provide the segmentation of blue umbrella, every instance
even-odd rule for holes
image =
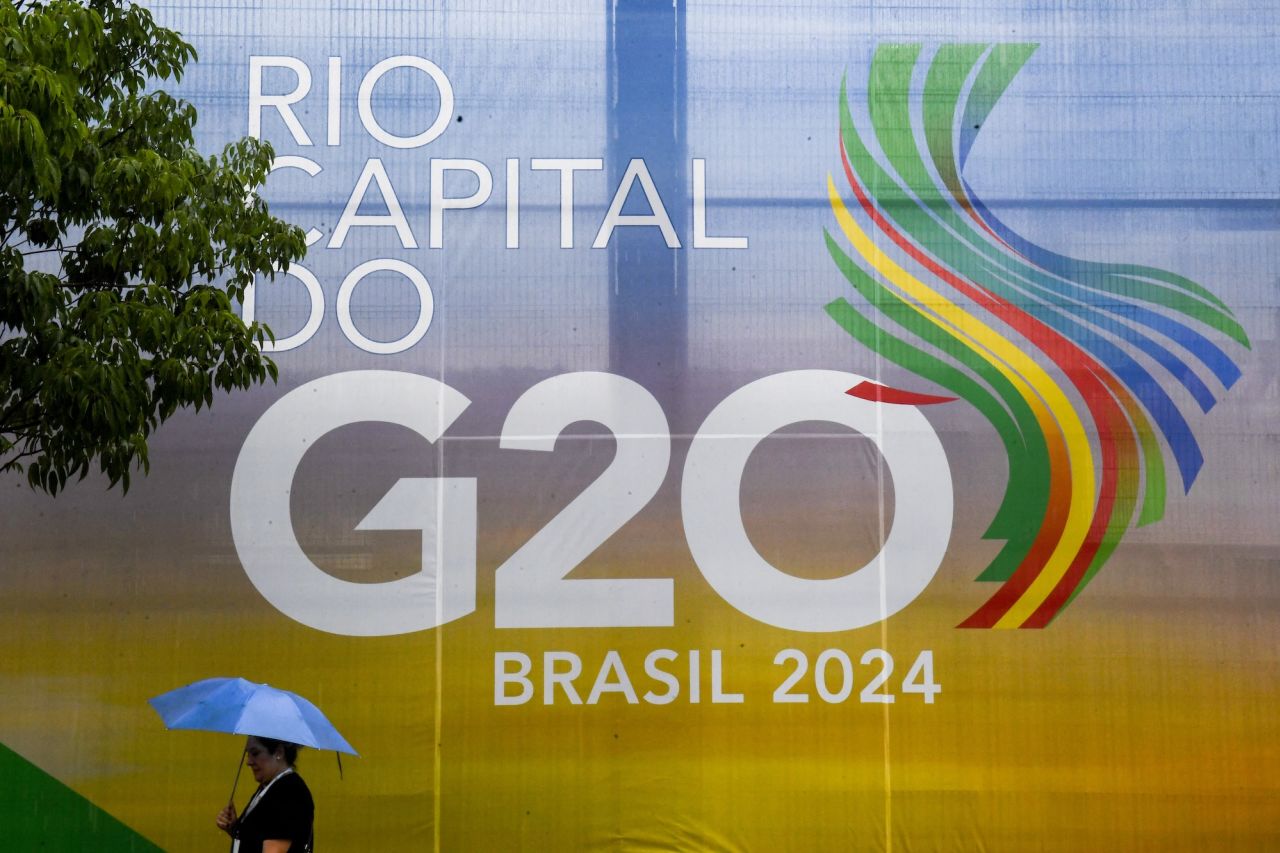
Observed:
[[[297,694],[238,678],[209,678],[165,693],[148,700],[168,728],[212,731],[272,738],[314,748],[357,754],[314,704]]]
[[[238,678],[208,678],[148,699],[168,728],[211,731],[270,738],[309,747],[357,755],[355,751],[315,705],[297,694]]]

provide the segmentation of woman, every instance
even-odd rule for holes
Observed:
[[[295,744],[264,737],[249,736],[246,747],[246,762],[259,786],[240,817],[231,803],[216,817],[216,825],[233,838],[232,853],[305,853],[312,849],[314,805],[309,789],[294,769],[298,748]]]

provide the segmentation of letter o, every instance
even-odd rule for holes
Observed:
[[[375,65],[365,74],[358,91],[358,109],[361,121],[367,131],[374,139],[393,148],[406,149],[420,147],[429,143],[441,135],[448,126],[454,112],[454,93],[450,82],[441,68],[427,59],[415,56],[403,55],[385,59]],[[415,136],[403,137],[389,133],[379,125],[373,113],[371,101],[374,88],[384,74],[397,67],[410,67],[425,72],[435,84],[439,92],[440,99],[437,117],[427,130]]]
[[[408,349],[414,345],[424,336],[432,321],[434,309],[433,296],[428,281],[418,269],[403,261],[383,258],[365,262],[353,269],[346,277],[340,287],[337,299],[337,313],[339,324],[347,338],[359,348],[368,352],[378,354],[394,354]],[[396,341],[386,342],[375,341],[365,336],[355,327],[350,310],[350,302],[355,288],[367,275],[380,271],[398,272],[408,278],[417,290],[420,305],[418,318],[413,328],[404,336]]]
[[[705,579],[730,605],[754,619],[784,629],[811,632],[834,632],[875,624],[902,609],[924,591],[944,557],[952,526],[953,498],[950,469],[938,436],[916,407],[869,402],[844,393],[865,379],[855,374],[828,370],[801,370],[764,377],[737,390],[715,407],[700,427],[688,451],[682,482],[682,511],[688,546]],[[880,553],[864,566],[840,577],[820,580],[804,579],[781,572],[757,552],[745,532],[740,505],[741,478],[750,455],[763,439],[780,428],[803,421],[827,421],[859,431],[875,443],[893,474],[896,505],[893,525]]]

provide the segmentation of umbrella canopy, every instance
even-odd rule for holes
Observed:
[[[355,751],[315,705],[297,694],[238,678],[209,678],[165,693],[148,700],[168,728],[211,731],[272,738],[308,747],[357,755]]]

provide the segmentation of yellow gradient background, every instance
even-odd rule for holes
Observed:
[[[690,571],[676,541],[677,625],[670,629],[495,631],[488,584],[475,614],[436,632],[369,640],[324,635],[288,621],[238,581],[188,607],[57,613],[55,596],[7,602],[0,738],[168,850],[221,849],[212,819],[228,791],[241,743],[229,735],[164,731],[144,699],[190,680],[232,673],[274,682],[313,698],[360,751],[340,781],[332,756],[305,752],[300,766],[318,801],[317,841],[330,850],[813,849],[1263,850],[1280,829],[1276,802],[1280,735],[1273,703],[1277,658],[1273,580],[1264,561],[1235,567],[1231,581],[1205,588],[1211,570],[1173,549],[1137,542],[1047,631],[963,631],[952,628],[982,600],[984,589],[969,582],[990,545],[953,549],[934,583],[914,604],[882,625],[835,635],[800,635],[763,626],[730,609]],[[724,650],[726,689],[746,694],[742,705],[702,705],[630,706],[613,693],[596,705],[492,705],[492,659],[496,650],[577,652],[584,658],[583,697],[607,648],[620,651],[639,693],[654,686],[642,673],[642,657],[653,648],[690,649]],[[892,706],[857,702],[871,670],[857,666],[854,696],[841,706],[820,702],[808,677],[809,704],[773,705],[772,692],[790,670],[771,663],[782,648],[846,650],[856,663],[866,649],[884,648],[896,657]],[[921,649],[932,649],[942,692],[932,706],[899,690],[900,680]],[[144,602],[180,583],[153,573]],[[607,568],[624,577],[653,571],[618,559]],[[778,530],[806,528],[805,518],[777,518]],[[638,537],[665,535],[636,521]],[[246,775],[238,793],[242,806],[253,785]],[[56,569],[46,577],[46,597],[57,584]]]

